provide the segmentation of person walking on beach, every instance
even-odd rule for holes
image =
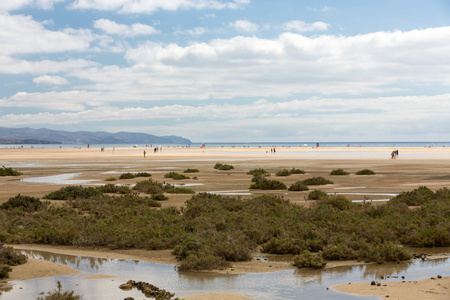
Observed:
[[[145,159],[146,157],[146,151],[144,149],[143,153]]]
[[[396,159],[395,156],[395,151],[392,151],[391,155],[391,159]]]

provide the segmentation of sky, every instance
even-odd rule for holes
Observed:
[[[194,142],[304,142],[450,141],[450,1],[446,0],[281,0],[0,0],[0,127],[25,127],[75,131],[141,132],[160,136],[175,135],[187,138]]]

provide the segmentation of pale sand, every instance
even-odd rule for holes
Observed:
[[[25,173],[19,177],[0,177],[0,204],[19,193],[40,198],[46,194],[69,184],[31,183],[20,179],[65,174],[77,174],[74,179],[93,180],[90,184],[100,184],[111,183],[104,180],[111,177],[118,178],[121,173],[132,172],[151,172],[153,180],[172,183],[201,184],[189,187],[197,192],[232,191],[245,194],[243,198],[266,193],[278,194],[300,205],[310,205],[304,199],[308,192],[268,191],[249,191],[251,176],[246,174],[249,170],[256,168],[264,168],[272,174],[272,178],[285,182],[287,186],[297,181],[314,176],[322,176],[333,180],[335,184],[317,187],[328,193],[355,193],[345,196],[352,200],[360,200],[365,197],[356,193],[365,193],[368,201],[388,199],[393,197],[381,194],[393,194],[411,190],[420,186],[426,186],[434,190],[450,185],[450,151],[446,148],[399,148],[400,154],[397,160],[388,159],[393,148],[289,148],[277,147],[277,154],[270,154],[270,148],[164,148],[162,152],[154,153],[147,147],[147,158],[142,157],[144,148],[116,148],[113,153],[111,148],[101,152],[99,148],[21,149],[0,148],[0,164],[7,166],[15,165],[14,169]],[[74,247],[53,247],[42,245],[14,245],[15,248],[32,249],[64,254],[96,257],[143,260],[172,265],[178,264],[170,250],[158,251],[130,250],[113,251],[106,249],[81,249]],[[253,261],[236,263],[230,268],[221,272],[234,274],[278,271],[293,268],[288,262],[275,262],[265,263],[255,258],[261,253],[255,253]],[[181,172],[188,168],[198,168],[200,172],[187,175],[199,178],[179,181],[164,178],[164,174],[171,171]],[[163,206],[182,206],[192,195],[169,195],[169,200],[162,202]],[[294,167],[305,170],[307,174],[284,177],[277,177],[273,174],[285,168],[290,169]],[[31,278],[41,277],[40,268],[28,263],[22,266]],[[212,168],[216,162],[232,164],[236,169],[229,171],[219,171]],[[72,273],[65,266],[48,263],[54,269],[55,275]],[[340,168],[353,174],[347,176],[330,176],[329,171]],[[358,176],[353,173],[367,168],[373,170],[378,174],[373,176]],[[146,178],[113,181],[112,183],[131,184]],[[423,156],[423,159],[402,158],[402,155]],[[415,285],[410,284],[407,288],[416,290]],[[418,296],[410,299],[423,299]],[[376,205],[384,202],[372,202]],[[435,283],[429,282],[429,288]],[[208,297],[203,294],[197,297]]]
[[[382,286],[374,286],[369,282],[354,283],[337,285],[333,286],[332,289],[338,292],[364,296],[376,295],[380,298],[387,298],[395,300],[412,299],[442,300],[446,300],[450,299],[450,277],[448,276],[438,279],[435,275],[434,279],[429,278],[416,281],[385,282],[381,281]]]

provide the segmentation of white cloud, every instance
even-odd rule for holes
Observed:
[[[102,30],[108,34],[113,34],[130,37],[142,35],[151,35],[159,33],[154,27],[140,23],[136,23],[131,25],[119,24],[113,21],[105,19],[99,19],[94,22],[94,27],[98,29]]]
[[[196,27],[196,28],[188,30],[183,30],[185,31],[179,30],[174,32],[175,35],[181,35],[198,36],[196,37],[203,35],[207,32],[207,29],[203,27]]]
[[[58,76],[54,76],[42,75],[44,76],[40,76],[33,79],[33,82],[37,84],[57,85],[65,85],[69,83],[70,82],[66,79],[62,77]]]
[[[90,43],[98,39],[88,30],[75,30],[70,28],[60,31],[53,31],[45,29],[42,23],[36,21],[30,16],[18,15],[0,14],[0,43],[3,47],[0,47],[0,55],[5,54],[14,55],[26,53],[53,53],[67,51],[84,51],[90,48]]]
[[[52,9],[55,3],[64,2],[67,0],[34,0],[36,1],[36,5],[38,8],[45,9]]]
[[[52,9],[54,4],[60,2],[64,2],[67,0],[4,0],[0,1],[0,12],[5,12],[23,8],[27,7],[36,6],[37,8],[44,9]]]
[[[303,21],[298,20],[294,20],[284,23],[283,26],[284,30],[289,31],[296,31],[300,33],[314,31],[325,31],[329,29],[330,25],[326,23],[322,22],[306,23]]]
[[[81,69],[96,66],[97,63],[81,59],[71,59],[64,61],[52,61],[48,60],[36,61],[30,61],[19,59],[12,58],[8,56],[4,56],[0,55],[0,74],[28,74],[26,73],[35,74],[63,73],[69,73]]]
[[[250,0],[237,0],[231,1],[209,0],[154,0],[150,1],[132,0],[77,0],[73,3],[72,7],[76,9],[90,9],[108,11],[113,10],[121,13],[134,14],[140,14],[145,13],[150,14],[160,10],[166,10],[173,11],[183,9],[236,9],[246,4],[250,3]]]
[[[229,24],[229,26],[241,32],[252,33],[257,31],[258,29],[258,25],[250,22],[246,20],[238,20],[234,22]]]

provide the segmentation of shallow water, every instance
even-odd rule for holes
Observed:
[[[39,177],[26,178],[22,179],[24,182],[35,183],[40,183],[59,184],[88,184],[93,182],[95,180],[77,180],[72,178],[74,178],[79,175],[81,174],[79,173],[70,173],[68,174],[63,174],[47,176]]]
[[[38,251],[23,251],[30,257],[68,265],[85,273],[73,276],[62,276],[22,281],[12,281],[13,289],[2,294],[0,299],[33,299],[44,291],[49,291],[55,288],[57,280],[61,281],[64,290],[73,290],[77,293],[83,295],[83,299],[124,299],[125,297],[144,298],[143,294],[136,290],[128,291],[121,290],[117,287],[130,279],[149,282],[161,288],[174,292],[176,296],[181,297],[192,294],[211,293],[232,293],[241,294],[254,299],[350,299],[376,299],[376,297],[369,297],[351,296],[326,289],[334,284],[375,280],[380,281],[381,276],[391,276],[386,281],[402,281],[392,276],[405,276],[407,281],[433,276],[439,274],[445,276],[450,275],[450,262],[448,258],[397,264],[369,264],[365,265],[336,267],[323,270],[293,270],[261,274],[223,275],[207,273],[189,272],[179,272],[172,266],[132,260],[105,259],[60,255]],[[86,278],[94,274],[100,274],[118,276],[113,278],[93,279]],[[441,248],[434,253],[450,253],[450,248]]]

